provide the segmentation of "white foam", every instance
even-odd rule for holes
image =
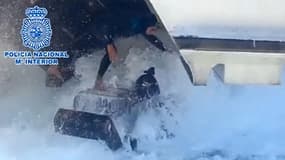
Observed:
[[[284,138],[284,128],[283,119],[285,112],[282,102],[285,92],[284,86],[240,86],[224,85],[212,76],[208,87],[193,87],[190,82],[178,58],[173,55],[168,55],[160,53],[153,53],[149,51],[135,50],[128,58],[127,62],[128,74],[126,83],[133,80],[149,66],[155,66],[157,78],[161,86],[162,97],[165,101],[165,106],[170,108],[173,117],[163,108],[160,113],[154,110],[142,114],[135,131],[140,140],[139,147],[145,154],[137,154],[121,151],[113,153],[107,150],[105,146],[95,141],[59,135],[53,132],[52,119],[57,107],[71,107],[73,98],[80,90],[85,89],[93,85],[97,67],[100,57],[94,56],[81,58],[77,64],[77,71],[83,76],[80,83],[69,82],[61,89],[55,89],[45,90],[43,73],[39,69],[21,68],[23,74],[14,74],[17,83],[8,86],[11,94],[0,97],[1,112],[0,131],[0,159],[11,160],[17,160],[50,159],[63,159],[74,160],[81,159],[90,160],[96,157],[102,159],[149,159],[153,160],[160,159],[186,159],[190,158],[197,159],[234,159],[239,156],[248,157],[252,155],[259,155],[259,159],[278,156],[283,154]],[[161,130],[162,122],[170,133],[174,133],[175,137],[166,139],[166,133]],[[112,72],[116,69],[112,68],[106,77],[112,77]],[[132,63],[139,64],[133,67]]]

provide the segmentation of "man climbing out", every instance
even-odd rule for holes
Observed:
[[[145,17],[134,17],[129,23],[130,29],[128,34],[134,35],[138,34],[142,34],[145,39],[147,40],[157,48],[161,50],[161,51],[165,51],[165,47],[164,47],[162,42],[155,36],[155,33],[157,29],[156,25],[157,21],[155,16],[152,14]],[[106,53],[102,59],[99,68],[95,84],[95,88],[100,90],[104,89],[103,81],[103,77],[104,75],[111,63],[116,62],[118,59],[118,52],[111,35],[107,35],[109,36],[104,36],[107,38],[107,42],[108,42],[105,48]],[[120,35],[123,36],[125,35]]]
[[[104,48],[106,53],[101,60],[95,84],[95,89],[104,89],[103,80],[104,75],[111,63],[116,62],[119,54],[114,42],[118,38],[135,36],[140,34],[149,42],[157,48],[165,52],[165,49],[162,42],[155,36],[157,20],[155,16],[149,10],[144,1],[140,0],[121,1],[123,0],[111,1],[105,0],[103,5],[102,3],[96,5],[97,1],[94,0],[94,4],[87,1],[75,1],[65,0],[57,4],[57,12],[51,12],[50,16],[55,19],[51,19],[54,25],[52,28],[55,36],[53,38],[55,42],[50,48],[54,50],[67,50],[71,58],[65,59],[61,59],[58,66],[47,66],[45,69],[47,73],[47,78],[46,85],[52,87],[60,87],[62,84],[73,76],[74,64],[75,60],[88,52],[88,50],[93,49]],[[42,6],[50,6],[51,10],[54,4],[49,1]],[[74,10],[80,10],[80,12],[74,12]],[[65,9],[60,9],[62,7]]]

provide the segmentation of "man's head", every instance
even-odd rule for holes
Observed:
[[[150,14],[146,15],[145,22],[146,20],[146,26],[150,27],[151,26],[157,26],[158,20],[157,22],[157,17],[153,14]]]
[[[145,14],[147,15],[143,14],[145,15],[136,15],[131,18],[131,26],[132,30],[136,33],[140,33],[145,34],[149,27],[155,27],[157,23],[157,20],[154,14]]]

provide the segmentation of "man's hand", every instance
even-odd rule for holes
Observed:
[[[62,81],[64,81],[64,79],[60,71],[59,70],[58,66],[50,66],[47,71],[48,75],[52,75],[56,77]]]
[[[145,32],[146,35],[154,35],[157,30],[157,27],[155,26],[151,26],[147,28]]]
[[[104,91],[106,89],[104,84],[102,78],[98,78],[95,82],[95,86],[93,87],[94,89]]]
[[[111,62],[113,63],[118,61],[119,60],[117,51],[116,47],[112,44],[108,44],[107,47],[107,53]]]

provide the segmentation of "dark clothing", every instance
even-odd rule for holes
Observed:
[[[109,60],[109,55],[107,54],[105,54],[101,61],[97,75],[97,79],[100,78],[102,78],[105,73],[110,65],[111,63],[110,58]],[[107,48],[105,49],[106,51],[107,53]]]
[[[157,81],[155,77],[154,76],[155,72],[153,67],[152,67],[146,71],[145,70],[145,74],[141,75],[136,81],[136,95],[141,99],[148,99],[154,96],[155,95],[159,95],[160,93],[160,89]]]

